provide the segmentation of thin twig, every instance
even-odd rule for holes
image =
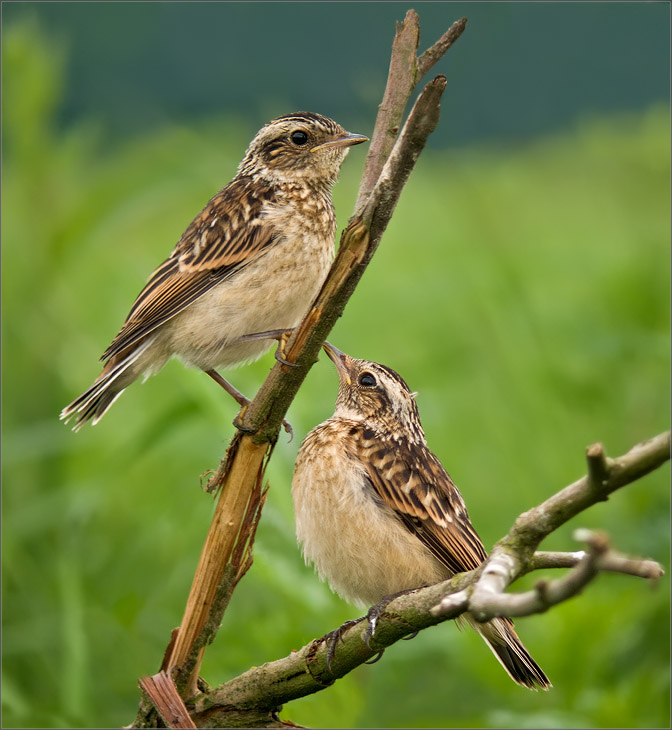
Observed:
[[[517,599],[507,600],[503,593],[513,581],[527,570],[527,565],[542,539],[580,512],[605,498],[615,490],[638,479],[670,459],[670,432],[668,431],[635,446],[623,456],[608,460],[601,447],[592,446],[587,449],[587,475],[559,492],[541,504],[518,517],[511,531],[496,544],[481,569],[481,574],[471,590],[470,610],[478,620],[486,620],[496,615],[522,615],[514,604]],[[607,554],[604,560],[611,570],[621,563],[630,574],[657,573],[651,566],[640,565],[635,569],[629,559],[620,562],[617,555]],[[452,607],[449,601],[445,606],[449,611]],[[594,477],[599,470],[599,479]],[[594,466],[599,460],[599,467]]]
[[[599,569],[603,572],[614,572],[654,580],[659,579],[664,573],[659,563],[651,560],[634,558],[623,555],[611,550],[607,555],[602,556],[599,561]],[[575,567],[586,555],[585,551],[565,552],[555,552],[537,551],[530,560],[526,568],[526,573],[538,570]]]
[[[446,52],[460,36],[466,27],[467,22],[467,18],[463,18],[454,22],[452,26],[446,31],[442,37],[438,40],[420,56],[417,63],[419,76],[424,76]]]

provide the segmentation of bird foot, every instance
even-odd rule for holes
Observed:
[[[244,405],[239,412],[235,417],[232,422],[235,428],[244,433],[250,434],[254,433],[254,429],[245,425],[244,421],[244,417],[248,407],[248,405]]]
[[[365,616],[361,618],[347,621],[339,628],[326,634],[323,638],[327,645],[326,669],[331,672],[331,666],[335,653],[338,642],[343,640],[343,633],[349,628],[366,619],[367,623],[367,628],[364,635],[364,640],[368,648],[371,649],[370,641],[374,636],[379,619],[383,614],[388,604],[396,598],[412,591],[402,591],[391,595],[386,596],[377,604],[371,607]],[[364,663],[368,664],[373,664],[379,661],[382,657],[384,653],[384,649],[378,652],[373,658]],[[415,637],[419,632],[417,631],[403,638],[409,640]]]
[[[371,649],[370,642],[374,635],[379,620],[384,613],[389,603],[398,597],[411,592],[416,589],[409,591],[403,591],[383,597],[379,603],[371,607],[368,611],[366,617],[368,623],[364,638],[367,645]],[[403,638],[412,640],[418,633],[417,631],[412,634]],[[368,663],[373,663],[381,658],[378,657]]]
[[[349,628],[360,622],[362,618],[352,620],[348,620],[342,624],[339,628],[327,633],[322,639],[327,645],[326,669],[331,672],[331,667],[337,646],[339,641],[343,641],[343,633]]]

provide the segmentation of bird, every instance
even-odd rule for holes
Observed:
[[[336,222],[331,191],[350,146],[369,141],[366,136],[349,132],[327,116],[303,111],[279,116],[263,126],[250,143],[232,181],[215,194],[182,235],[168,258],[155,270],[133,304],[122,327],[100,359],[104,364],[101,374],[87,390],[61,411],[60,418],[66,422],[74,418],[74,430],[79,430],[86,422],[97,423],[120,394],[136,379],[157,373],[171,357],[178,357],[186,366],[204,370],[242,405],[250,402],[217,372],[256,359],[273,346],[273,338],[282,341],[306,313],[325,278],[333,257]]]
[[[314,428],[305,438],[298,451],[292,482],[296,535],[304,557],[342,598],[359,606],[381,606],[400,593],[441,582],[459,573],[478,568],[488,555],[471,522],[462,495],[442,465],[428,447],[414,394],[400,375],[386,365],[350,357],[327,342],[323,347],[339,373],[339,389],[333,416]],[[468,614],[463,618],[479,633],[514,682],[530,689],[548,689],[552,684],[518,638],[510,619],[501,617],[479,624]],[[376,627],[369,624],[367,639]],[[334,642],[329,649],[333,657]]]

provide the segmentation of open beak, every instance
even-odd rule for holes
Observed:
[[[327,141],[310,149],[312,153],[327,148],[339,148],[353,146],[368,141],[368,137],[360,134],[345,132]]]
[[[323,346],[323,348],[336,367],[339,375],[339,379],[344,380],[350,387],[351,383],[349,363],[350,358],[347,354],[343,353],[326,341]]]

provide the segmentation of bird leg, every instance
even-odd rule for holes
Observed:
[[[212,369],[204,371],[228,393],[232,396],[241,407],[245,408],[249,405],[251,401],[241,393],[215,370]]]
[[[215,370],[212,369],[203,371],[222,387],[225,391],[230,394],[242,408],[241,413],[244,413],[251,401],[239,391]],[[291,443],[293,436],[293,429],[290,423],[283,418],[282,426],[289,435]],[[241,419],[237,417],[236,421],[239,425]],[[246,430],[237,425],[240,430]]]
[[[287,342],[294,329],[275,329],[241,336],[236,342],[242,342],[260,339],[273,339],[277,340],[279,344],[275,352],[275,359],[281,363],[290,367],[295,367],[298,365],[285,359],[285,350]]]

